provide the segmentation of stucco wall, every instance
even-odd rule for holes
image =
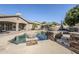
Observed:
[[[31,24],[19,17],[8,17],[4,18],[0,18],[0,21],[5,21],[17,23],[18,21],[18,23],[22,23],[26,24],[25,29],[27,30],[31,30],[32,28],[32,24]]]
[[[29,24],[29,22],[26,26],[26,30],[31,30],[32,28],[32,24]]]

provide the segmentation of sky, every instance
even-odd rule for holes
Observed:
[[[65,17],[67,11],[75,6],[74,4],[3,4],[1,5],[0,3],[0,14],[11,15],[15,15],[17,13],[21,13],[21,16],[25,19],[29,21],[35,22],[33,21],[41,22],[45,22],[43,21],[50,22],[56,22],[60,23],[62,19],[62,21],[63,21]]]

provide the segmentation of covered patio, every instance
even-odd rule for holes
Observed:
[[[18,31],[25,30],[26,24],[22,23],[18,23],[6,21],[0,21],[0,32],[13,31]]]

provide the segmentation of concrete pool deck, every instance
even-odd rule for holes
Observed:
[[[63,46],[62,46],[59,44],[53,41],[49,40],[38,41],[38,44],[30,46],[26,46],[26,43],[24,43],[17,45],[14,44],[7,41],[9,40],[16,36],[18,34],[14,35],[16,34],[12,35],[5,36],[1,38],[0,39],[0,54],[75,54],[75,53],[71,51]],[[30,33],[32,33],[31,31]]]

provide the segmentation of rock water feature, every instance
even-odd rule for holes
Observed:
[[[64,46],[65,47],[69,47],[70,46],[69,42],[69,38],[66,34],[65,36],[62,32],[60,32],[56,34],[55,37],[55,41]]]
[[[64,35],[61,33],[62,32],[58,33],[55,35],[55,40],[60,39],[62,39],[60,38]]]
[[[46,34],[48,39],[55,41],[53,40],[55,40],[54,37],[54,33],[49,31],[47,31]]]
[[[71,33],[70,36],[70,41],[69,39],[70,45],[70,49],[77,53],[79,53],[79,33]]]
[[[69,38],[62,36],[61,38],[61,42],[63,46],[68,47],[66,48],[70,47],[69,40]]]

